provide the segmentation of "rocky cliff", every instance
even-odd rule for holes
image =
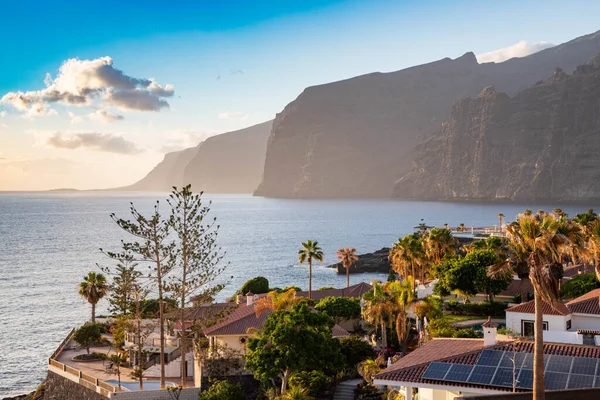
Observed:
[[[485,87],[491,85],[511,95],[541,79],[550,75],[555,67],[559,66],[569,73],[600,50],[600,33],[585,36],[527,57],[509,60],[502,63],[478,63],[472,52],[453,60],[449,58],[391,73],[376,73],[328,84],[308,88],[276,117],[268,144],[263,179],[255,195],[275,197],[388,197],[392,195],[394,182],[410,169],[414,146],[425,136],[438,129],[441,123],[449,118],[454,102],[464,97],[475,96]]]
[[[211,137],[200,144],[194,157],[186,166],[183,175],[184,182],[192,184],[193,189],[214,193],[252,193],[258,185],[262,177],[267,143],[272,125],[272,120],[240,130]]]
[[[583,201],[600,199],[600,55],[585,65],[580,66],[570,75],[561,69],[556,69],[549,79],[541,81],[511,97],[490,87],[483,90],[477,97],[460,100],[454,105],[451,116],[435,134],[417,146],[411,170],[395,184],[395,197],[410,199],[449,200]]]
[[[150,191],[168,191],[174,186],[180,186],[190,183],[194,189],[198,191],[202,190],[213,193],[252,193],[260,181],[262,176],[267,140],[271,129],[272,121],[268,121],[251,127],[210,137],[195,147],[166,154],[163,160],[141,180],[129,186],[113,190]]]

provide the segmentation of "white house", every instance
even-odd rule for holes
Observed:
[[[532,300],[506,309],[506,328],[514,330],[517,333],[526,337],[534,337],[535,304],[534,300]],[[543,327],[544,331],[570,331],[572,327],[572,320],[571,313],[565,304],[559,303],[553,307],[549,304],[543,301],[543,319],[544,323]]]

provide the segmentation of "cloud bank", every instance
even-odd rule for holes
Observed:
[[[58,103],[71,106],[98,106],[103,107],[110,106],[121,110],[138,111],[159,111],[170,106],[165,99],[174,96],[174,87],[170,85],[161,86],[152,78],[135,78],[114,67],[112,57],[103,57],[91,60],[70,59],[65,61],[59,69],[57,76],[53,79],[49,73],[44,81],[46,87],[40,90],[23,92],[19,91],[6,93],[0,101],[30,116],[48,115],[56,111],[49,108],[51,104]]]
[[[502,62],[514,57],[524,57],[540,51],[554,46],[554,44],[547,42],[541,42],[530,44],[525,41],[520,41],[514,45],[477,55],[477,59],[479,63],[494,62]]]
[[[52,147],[71,150],[78,149],[88,149],[105,152],[120,154],[131,155],[141,153],[143,150],[137,147],[133,142],[129,141],[122,137],[114,134],[94,132],[88,133],[83,133],[65,134],[60,132],[56,132],[46,139],[46,144]]]
[[[101,109],[95,112],[90,114],[88,117],[93,120],[106,123],[109,123],[124,119],[123,115],[119,115],[113,114],[105,110]]]

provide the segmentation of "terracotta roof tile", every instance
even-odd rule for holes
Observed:
[[[372,290],[372,286],[366,283],[362,282],[351,286],[347,288],[334,289],[320,290],[312,290],[312,299],[318,302],[324,298],[333,296],[334,297],[347,297],[360,298],[364,294],[370,290]],[[303,297],[308,297],[308,291],[301,291],[296,293],[296,296]]]
[[[528,293],[533,294],[533,287],[529,279],[524,280],[516,279],[512,279],[507,289],[500,293],[499,296],[513,297],[517,295],[521,294],[522,289],[522,285],[526,286],[523,289]]]
[[[345,336],[350,336],[350,333],[337,324],[335,324],[332,329],[332,336],[336,338],[347,337]]]
[[[561,303],[557,303],[554,308],[550,304],[546,302],[542,302],[542,310],[544,315],[559,315],[563,316],[568,315],[571,313],[565,304]],[[534,314],[535,312],[535,300],[530,300],[532,301],[525,302],[506,309],[506,312],[512,312]]]

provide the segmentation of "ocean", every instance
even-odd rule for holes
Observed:
[[[97,265],[110,266],[115,264],[98,250],[119,250],[120,239],[127,239],[127,235],[109,218],[111,213],[128,218],[129,203],[133,202],[141,212],[150,213],[156,200],[162,200],[162,209],[166,212],[165,193],[129,193],[48,192],[44,193],[0,193],[0,397],[25,393],[34,389],[46,375],[47,359],[69,331],[89,319],[90,305],[78,295],[78,284],[87,272],[99,270]],[[509,221],[526,208],[551,210],[553,206],[534,205],[421,202],[404,202],[389,200],[290,200],[258,198],[247,195],[205,195],[206,200],[212,200],[211,214],[216,217],[220,228],[218,242],[226,252],[225,260],[230,264],[224,275],[228,283],[220,298],[231,295],[248,279],[260,275],[267,277],[274,288],[295,284],[306,290],[308,283],[308,266],[297,264],[297,252],[301,242],[309,239],[318,240],[325,253],[325,265],[336,263],[336,249],[343,247],[356,247],[359,253],[370,252],[390,245],[399,237],[411,232],[422,217],[427,225],[493,225],[498,223],[497,214],[502,212]],[[327,286],[344,287],[346,277],[318,264],[313,271],[313,288]],[[360,274],[351,276],[351,284],[385,278],[383,274]],[[570,214],[586,210],[588,206],[562,207]],[[97,313],[107,312],[107,300],[99,303]]]

